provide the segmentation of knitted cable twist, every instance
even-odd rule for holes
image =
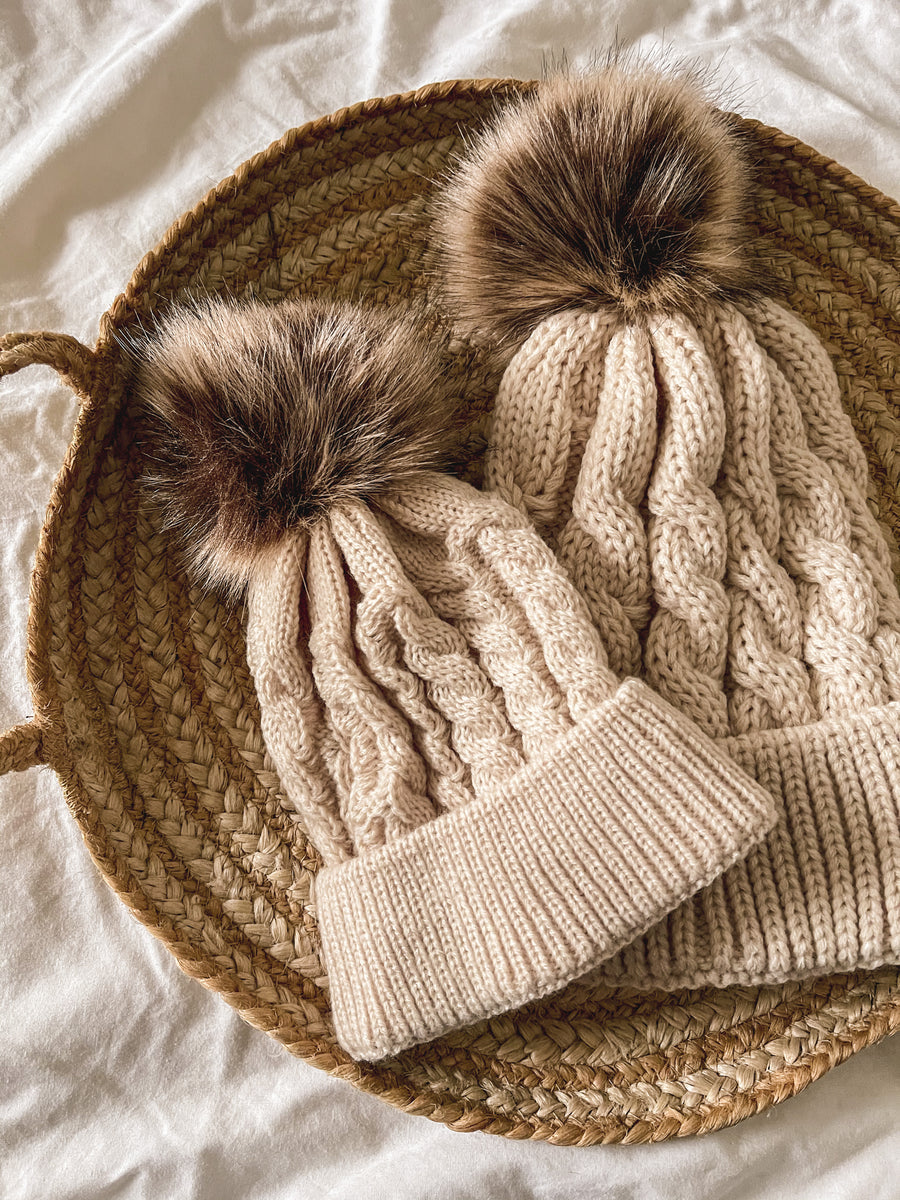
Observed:
[[[542,647],[548,667],[566,696],[571,717],[577,722],[614,694],[618,680],[608,668],[605,648],[580,599],[574,592],[549,548],[533,539],[527,529],[486,525],[475,540],[474,530],[469,542],[472,552],[484,554],[512,594],[522,605],[532,625],[543,632]]]
[[[856,436],[850,419],[842,406],[838,381],[826,348],[802,320],[773,302],[765,299],[745,309],[759,341],[775,361],[791,387],[800,408],[810,449],[827,463],[843,492],[848,513],[852,549],[866,563],[879,597],[879,627],[871,640],[881,657],[885,680],[892,700],[900,699],[900,600],[892,566],[890,549],[866,500],[870,479],[864,450]]]
[[[611,332],[610,314],[563,313],[542,323],[522,347],[503,376],[494,407],[484,469],[484,487],[528,515],[543,535],[557,518],[567,485],[574,487],[572,455],[580,456],[584,446],[573,445],[573,436],[586,429],[594,414],[601,386],[606,345]]]
[[[572,725],[564,694],[548,669],[540,645],[522,609],[511,602],[507,592],[485,562],[474,557],[456,567],[469,584],[459,595],[464,604],[457,606],[456,627],[476,652],[489,675],[502,692],[507,713],[512,724],[521,736],[523,749],[527,758],[541,757]]]
[[[368,611],[395,611],[394,627],[401,640],[403,657],[419,671],[430,650],[427,638],[437,617],[451,616],[460,649],[467,644],[479,655],[465,666],[470,671],[479,664],[493,688],[499,688],[494,701],[504,712],[527,758],[539,754],[572,728],[563,694],[544,664],[540,643],[521,610],[511,603],[485,565],[477,561],[453,562],[445,559],[444,570],[436,580],[437,564],[431,564],[427,573],[433,583],[440,582],[457,601],[442,612],[417,585],[414,606],[409,601],[410,583],[400,575],[391,576],[391,591],[376,586],[370,594],[364,590],[373,583],[371,554],[357,555],[354,547],[347,545],[347,565],[365,592],[357,611],[358,630]],[[441,703],[446,688],[454,689],[454,678],[447,673],[447,663],[439,663],[425,672],[436,703]],[[488,757],[472,766],[474,785],[486,782],[485,768],[491,762]],[[376,518],[392,550],[396,551],[390,536],[396,529]],[[407,514],[406,534],[416,534],[416,513]],[[375,677],[380,683],[383,676],[380,651]],[[505,775],[493,771],[489,779],[497,782]],[[407,574],[407,563],[397,558],[402,573]],[[444,709],[457,721],[457,708]],[[439,602],[441,589],[432,587],[432,593]],[[449,727],[456,740],[456,723]]]
[[[458,549],[469,561],[474,579],[487,582],[493,576],[521,606],[529,623],[542,631],[541,651],[551,674],[566,703],[572,721],[579,721],[614,693],[618,682],[608,669],[605,649],[578,597],[572,593],[549,549],[532,539],[528,530],[485,527],[459,538]],[[558,736],[552,726],[542,731],[538,720],[531,731],[536,746],[550,747]],[[510,675],[507,686],[514,691],[514,681]],[[455,549],[452,538],[447,541]]]
[[[597,360],[583,373],[584,386],[572,390],[572,423],[566,472],[557,495],[556,515],[552,524],[541,531],[545,541],[559,554],[559,541],[566,523],[565,515],[571,513],[584,455],[597,418],[598,407],[606,376],[606,353],[602,351]],[[614,328],[611,322],[598,330],[605,346],[611,337]],[[600,314],[588,314],[596,319]]]
[[[793,390],[773,359],[768,360],[772,393],[772,467],[779,493],[782,520],[781,559],[797,582],[804,623],[804,655],[810,670],[812,694],[821,716],[861,712],[889,701],[880,655],[873,641],[879,627],[879,599],[873,576],[863,558],[855,552],[845,494],[829,464],[810,449],[802,413]]]
[[[351,574],[372,604],[394,610],[397,630],[403,644],[406,665],[424,680],[430,701],[452,726],[452,746],[460,760],[470,767],[473,788],[478,790],[509,777],[523,765],[518,738],[506,715],[500,694],[478,662],[471,656],[460,632],[438,617],[405,574],[372,511],[361,505],[347,507],[332,514],[331,526]],[[335,674],[327,659],[322,660],[320,689],[324,703],[331,708]],[[389,744],[384,747],[389,765],[395,761],[396,748]],[[363,713],[358,698],[354,698],[355,713]],[[310,644],[318,667],[318,645],[314,646]],[[396,717],[396,710],[384,699],[385,707]],[[347,813],[348,824],[354,822],[354,814]],[[359,735],[365,739],[368,733],[360,728]]]
[[[304,571],[307,554],[307,538],[300,536],[286,543],[270,572],[254,583],[248,595],[249,613],[264,612],[267,620],[250,620],[254,633],[247,641],[248,664],[254,672],[255,684],[261,707],[263,733],[270,752],[282,765],[282,782],[327,866],[351,857],[354,847],[338,808],[322,752],[328,741],[311,671],[304,655],[301,617]],[[277,597],[287,596],[287,603],[279,606]]]
[[[629,325],[615,333],[609,342],[602,388],[594,425],[585,451],[572,502],[572,514],[558,540],[558,557],[586,600],[594,622],[603,633],[612,670],[623,676],[639,673],[642,653],[640,638],[650,616],[651,587],[648,550],[643,518],[638,508],[646,492],[656,446],[657,426],[657,392],[649,337],[644,327]]]
[[[461,493],[457,481],[433,475],[434,501],[425,506],[421,488],[412,497],[410,488],[389,501],[380,502],[388,513],[406,523],[413,519],[412,504],[423,535],[442,529],[445,533],[448,557],[464,569],[468,578],[495,592],[501,584],[535,631],[540,630],[540,649],[546,666],[566,700],[571,718],[577,721],[613,695],[619,685],[615,674],[609,669],[605,647],[582,602],[553,553],[542,540],[535,538],[530,524],[523,514],[488,492],[476,506],[469,495]],[[437,519],[433,525],[426,523],[431,512]]]
[[[727,654],[729,607],[724,585],[727,556],[725,516],[711,489],[720,468],[725,441],[724,405],[714,371],[695,327],[678,315],[654,321],[650,334],[666,406],[656,463],[648,490],[650,556],[654,594],[660,608],[650,623],[645,650],[646,679],[655,689],[713,737],[727,736],[729,727],[723,679]]]
[[[405,572],[417,580],[418,589],[437,615],[454,626],[478,655],[493,679],[503,688],[506,710],[520,735],[526,757],[540,757],[548,746],[571,726],[566,698],[550,672],[535,633],[523,610],[513,602],[507,587],[482,564],[468,565],[448,560],[446,544],[412,534],[408,528],[391,520],[382,510],[381,519],[390,522],[390,540]],[[521,680],[528,679],[528,686],[523,689]],[[542,711],[538,699],[546,706]]]
[[[459,585],[464,578],[475,580],[475,573],[463,573],[435,551],[423,553],[422,542],[398,540],[393,542],[405,570],[419,578],[421,590],[437,615],[455,626],[486,663],[494,645],[483,619],[485,607],[474,587],[470,590]],[[527,645],[535,637],[532,623],[518,606],[505,604],[496,610],[497,621],[514,623],[517,633],[515,642],[509,639],[509,630],[497,630],[501,639],[510,649],[517,644],[520,655],[525,655],[529,674],[539,673],[542,692],[552,706],[543,721],[527,726],[520,716],[514,721],[521,734],[526,754],[539,757],[570,722],[573,705],[550,670],[543,652],[536,653],[537,644]],[[482,566],[476,569],[483,583],[511,600],[512,592],[496,574],[485,570],[483,556],[475,550]],[[576,700],[573,706],[580,711],[593,701],[592,697],[580,706]],[[508,712],[512,715],[509,699],[505,696]],[[511,678],[506,686],[516,687]],[[509,547],[504,545],[502,553],[508,553]],[[467,559],[471,547],[465,549]]]
[[[424,680],[405,662],[409,632],[417,628],[423,621],[410,617],[408,606],[391,609],[383,589],[374,588],[360,599],[357,609],[354,636],[366,672],[408,721],[426,767],[428,793],[439,810],[447,811],[471,800],[471,773],[452,745],[453,725],[431,701]]]
[[[410,667],[407,661],[406,625],[401,621],[404,631],[402,636],[395,613],[386,606],[388,597],[376,588],[358,598],[354,636],[368,669],[380,687],[406,711],[414,727],[420,727],[424,753],[433,732],[440,744],[446,738],[450,753],[462,767],[465,778],[471,783],[467,765],[458,757],[452,747],[452,724],[433,701],[431,690]],[[380,509],[373,509],[373,514],[406,576],[416,581],[415,590],[424,604],[416,603],[416,609],[425,615],[429,609],[436,616],[446,619],[433,602],[435,593],[444,587],[455,593],[462,587],[460,580],[450,575],[440,557],[437,540],[420,537],[400,524],[392,521]],[[450,759],[447,763],[453,778],[457,778],[457,768]],[[464,799],[472,797],[470,790]],[[354,554],[351,542],[349,553]]]
[[[564,511],[572,512],[555,544],[559,559],[585,598],[594,624],[601,631],[611,668],[621,676],[638,673],[641,651],[638,634],[648,617],[650,585],[643,523],[635,507],[645,492],[655,440],[656,404],[649,350],[628,333],[614,335],[615,313],[568,312],[541,323],[506,370],[497,396],[485,466],[485,487],[530,516],[549,543],[548,530]],[[634,387],[616,371],[636,366]]]
[[[726,521],[728,554],[726,585],[731,611],[728,663],[729,684],[728,701],[729,722],[732,733],[800,725],[816,719],[803,656],[802,622],[797,592],[787,572],[777,561],[780,533],[780,513],[775,480],[770,467],[770,417],[772,398],[765,353],[761,350],[746,319],[731,305],[707,310],[700,327],[716,369],[725,405],[726,435],[722,468],[716,490]]]
[[[307,587],[311,628],[309,643],[313,675],[334,738],[337,755],[335,775],[340,814],[351,834],[357,854],[362,848],[378,846],[413,829],[436,816],[435,808],[427,796],[427,780],[423,762],[414,745],[409,725],[361,669],[351,637],[350,600],[341,551],[331,527],[323,522],[311,532],[308,556]]]

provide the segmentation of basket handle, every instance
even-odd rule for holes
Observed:
[[[35,364],[52,366],[62,376],[69,381],[78,393],[87,394],[93,385],[98,356],[71,335],[42,331],[34,332],[8,334],[0,338],[0,378],[13,374],[24,367]]]
[[[35,766],[42,765],[46,763],[40,727],[32,721],[26,721],[0,735],[0,776],[13,772],[23,771]]]
[[[13,374],[24,367],[36,364],[52,366],[81,395],[89,394],[95,378],[97,355],[74,338],[68,335],[44,331],[14,333],[0,337],[0,378]],[[46,763],[41,727],[32,721],[25,721],[0,735],[0,776],[17,771]]]

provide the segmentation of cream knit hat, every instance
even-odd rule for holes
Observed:
[[[767,298],[745,252],[741,208],[748,181],[747,156],[728,117],[711,108],[690,79],[627,72],[616,64],[593,80],[566,79],[543,85],[489,127],[447,189],[438,223],[447,287],[462,324],[512,354],[496,398],[484,485],[531,516],[587,602],[616,674],[640,676],[772,792],[781,815],[773,832],[749,856],[601,969],[602,978],[644,988],[771,982],[898,961],[900,952],[900,604],[887,546],[868,506],[866,458],[841,407],[836,376],[824,348],[797,317]]]
[[[136,387],[148,411],[147,456],[156,492],[198,568],[212,582],[247,593],[247,650],[261,706],[263,732],[283,786],[324,862],[314,891],[337,1037],[352,1056],[373,1060],[555,991],[615,953],[752,848],[775,820],[771,799],[686,719],[637,679],[623,682],[608,668],[606,649],[577,591],[521,510],[432,469],[437,429],[451,416],[438,343],[424,338],[416,323],[367,310],[305,302],[237,306],[212,303],[174,313],[143,351]]]

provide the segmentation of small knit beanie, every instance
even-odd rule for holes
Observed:
[[[172,313],[141,353],[135,388],[145,410],[148,481],[201,578],[236,595],[246,591],[247,652],[260,704],[263,733],[286,795],[322,859],[314,894],[337,1038],[353,1057],[374,1060],[553,992],[605,960],[749,851],[775,822],[772,799],[684,717],[637,679],[619,680],[578,591],[521,509],[433,468],[441,433],[453,423],[440,339],[423,331],[417,318],[308,300],[278,305],[208,303]]]
[[[757,984],[899,961],[900,951],[900,603],[887,544],[868,505],[866,457],[841,406],[837,380],[826,350],[800,319],[766,295],[766,283],[747,250],[752,151],[730,117],[713,108],[691,76],[632,70],[615,61],[595,77],[551,80],[498,116],[477,141],[444,192],[435,224],[447,296],[464,331],[493,345],[507,363],[493,413],[484,485],[531,517],[586,601],[616,674],[641,677],[771,792],[781,816],[764,844],[601,969],[603,979],[639,987]]]

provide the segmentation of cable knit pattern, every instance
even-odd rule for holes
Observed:
[[[768,360],[773,397],[772,430],[772,467],[779,490],[782,520],[781,555],[784,564],[797,581],[804,618],[805,656],[810,669],[813,694],[822,715],[856,712],[889,701],[877,648],[871,644],[878,627],[878,598],[871,572],[852,546],[850,522],[842,489],[827,462],[810,451],[797,398],[776,364]]]
[[[408,665],[426,681],[434,705],[452,723],[453,737],[460,758],[470,767],[472,782],[478,791],[501,781],[523,765],[524,758],[540,752],[566,734],[572,726],[564,693],[547,670],[540,642],[521,611],[493,585],[486,567],[471,556],[446,559],[445,580],[456,577],[448,591],[458,598],[453,625],[443,624],[441,640],[454,643],[453,659],[435,654],[437,620],[444,615],[431,608],[426,623],[420,620],[427,601],[413,589],[398,560],[393,574],[391,594],[383,590],[360,603],[357,623],[364,617],[364,607],[376,603],[392,612]],[[377,555],[347,554],[347,565],[365,594],[373,561],[380,566],[390,552],[386,539],[376,545]],[[478,701],[489,694],[495,713],[503,713],[503,732],[496,748],[490,743],[492,716]],[[415,530],[417,514],[386,501],[387,511],[403,512],[407,529]],[[477,694],[466,682],[476,678],[484,691]],[[605,668],[601,650],[597,665],[602,672]],[[415,592],[414,608],[408,597]]]
[[[722,461],[725,439],[724,404],[712,365],[697,331],[682,317],[671,317],[652,322],[651,335],[665,408],[657,458],[648,490],[650,556],[654,593],[659,609],[650,626],[645,649],[646,676],[651,685],[713,737],[729,734],[724,678],[730,609],[723,584],[727,558],[725,515],[712,490]]]
[[[502,696],[494,681],[471,655],[465,640],[453,626],[439,619],[402,570],[382,530],[369,508],[359,505],[334,512],[331,525],[345,555],[348,570],[362,592],[363,600],[392,612],[408,666],[423,679],[432,703],[452,726],[452,745],[460,759],[469,766],[475,789],[486,788],[510,777],[524,765],[521,743],[509,719]],[[323,690],[323,699],[330,707],[332,698]]]
[[[339,813],[332,784],[322,751],[326,743],[325,722],[304,649],[305,632],[301,627],[302,595],[305,574],[307,543],[303,537],[284,543],[266,572],[255,582],[248,597],[248,623],[247,654],[260,704],[262,729],[268,750],[279,767],[281,781],[327,866],[352,856],[352,838]]]
[[[527,514],[542,533],[556,521],[561,503],[568,502],[567,487],[574,488],[573,458],[579,461],[596,414],[606,348],[613,320],[608,314],[566,313],[547,319],[533,333],[504,374],[494,406],[489,444],[485,458],[484,487]]]
[[[469,512],[450,526],[446,541],[449,562],[465,573],[467,601],[476,608],[480,626],[487,627],[495,647],[505,643],[507,652],[494,657],[505,678],[504,694],[526,713],[525,694],[541,685],[538,673],[523,674],[528,661],[523,642],[517,639],[522,629],[541,630],[541,650],[548,669],[566,699],[573,719],[577,719],[610,697],[619,683],[608,666],[605,648],[580,599],[552,553],[514,508],[485,495],[476,508],[466,496]],[[381,504],[392,517],[403,516],[406,525],[415,520],[423,533],[433,532],[433,526],[423,524],[418,509],[412,512],[405,492]],[[444,515],[458,495],[454,482],[443,480],[434,510]],[[502,601],[503,590],[518,607],[521,617]],[[529,729],[533,736],[541,736],[540,724]],[[553,697],[543,696],[542,703],[553,703]],[[504,669],[505,658],[515,670]],[[543,736],[555,733],[551,726]]]
[[[731,611],[728,653],[728,724],[732,733],[809,723],[816,715],[803,656],[803,631],[799,601],[793,581],[778,561],[781,524],[777,487],[770,463],[770,426],[772,399],[766,356],[755,340],[747,321],[732,305],[708,313],[701,329],[715,366],[725,404],[726,434],[722,468],[715,489],[724,514],[727,534],[726,590]]]
[[[421,591],[438,615],[452,623],[498,682],[504,682],[504,697],[510,720],[521,736],[526,755],[539,754],[572,725],[567,694],[549,668],[525,609],[518,604],[510,590],[477,547],[457,546],[454,563],[448,556],[449,542],[439,547],[425,538],[404,537],[404,527],[393,521],[391,529],[393,544],[405,570],[421,580]],[[585,649],[593,649],[588,669],[604,675],[604,651],[591,630]],[[411,515],[384,499],[387,511],[397,511],[407,522]],[[516,676],[525,673],[531,681],[525,692]],[[558,565],[553,564],[553,574],[559,575]],[[581,636],[587,627],[579,622]],[[525,704],[518,703],[520,693]],[[571,601],[571,592],[564,599]]]
[[[603,392],[572,494],[571,511],[561,503],[557,518],[559,557],[590,606],[595,622],[610,646],[618,646],[614,611],[591,602],[592,580],[601,578],[606,595],[623,604],[629,583],[640,596],[650,567],[654,614],[645,635],[643,675],[671,704],[718,738],[720,747],[774,796],[780,818],[766,839],[726,872],[597,970],[606,983],[642,988],[771,983],[834,971],[873,967],[900,958],[900,602],[887,547],[865,498],[868,479],[864,454],[841,407],[838,383],[826,351],[798,318],[768,300],[701,310],[695,327],[677,315],[619,328],[609,341],[602,370]],[[661,427],[648,485],[641,493],[653,431],[637,434],[641,421],[656,426],[658,405]],[[638,350],[646,336],[653,354],[653,405],[645,399],[646,367]],[[648,512],[648,536],[641,562],[633,522]],[[589,514],[575,511],[577,498],[590,497]],[[630,629],[640,637],[641,625],[629,609]],[[537,403],[519,392],[520,404]]]
[[[645,491],[656,438],[656,395],[648,339],[633,331],[615,331],[612,314],[569,313],[549,318],[538,327],[504,375],[495,406],[485,468],[485,487],[526,512],[542,532],[555,523],[563,510],[571,514],[554,544],[559,557],[585,598],[595,626],[601,631],[611,669],[621,676],[638,672],[641,656],[639,634],[648,619],[650,590],[644,527],[635,506]],[[590,458],[590,466],[581,468],[584,457]]]
[[[497,574],[521,606],[533,627],[545,632],[543,648],[548,668],[566,694],[571,717],[577,721],[607,699],[615,690],[617,680],[606,664],[606,655],[601,638],[589,621],[579,599],[548,549],[527,530],[508,530],[498,526],[488,526],[479,531],[477,538],[470,535],[460,545],[460,551],[491,561]]]
[[[331,528],[322,524],[311,534],[308,557],[307,585],[311,628],[309,643],[316,685],[325,705],[326,717],[332,727],[340,763],[338,778],[349,786],[338,789],[339,812],[352,837],[355,853],[402,835],[436,815],[434,806],[427,798],[425,767],[414,743],[408,723],[360,668],[351,636],[349,593],[340,550]]]
[[[454,631],[441,629],[429,611],[426,599],[412,588],[404,571],[393,572],[387,587],[378,585],[367,568],[371,556],[353,554],[354,542],[348,538],[343,545],[348,564],[358,559],[362,568],[356,580],[364,594],[357,605],[354,638],[366,673],[409,722],[416,745],[422,755],[427,773],[427,793],[439,810],[447,810],[469,801],[472,781],[469,766],[453,746],[454,726],[440,704],[440,688],[429,687],[425,677],[409,664],[420,665],[420,646],[430,632],[432,642],[454,644],[457,654],[466,648]],[[477,692],[480,697],[494,692],[479,678]],[[471,668],[467,654],[463,661],[464,668]],[[517,752],[511,761],[518,764]],[[475,702],[472,706],[477,713],[479,705]],[[502,725],[507,741],[511,740]]]
[[[317,877],[315,897],[337,1036],[356,1057],[380,1058],[454,1028],[549,993],[608,958],[738,859],[770,828],[775,816],[771,798],[693,725],[636,679],[621,682],[608,666],[604,645],[580,595],[524,513],[451,477],[424,473],[370,507],[357,500],[338,504],[310,533],[304,564],[301,541],[279,549],[250,587],[247,649],[259,690],[266,738],[279,774],[327,864]]]
[[[651,586],[646,531],[638,507],[646,491],[657,442],[657,393],[649,337],[644,329],[630,326],[615,332],[610,341],[596,418],[582,461],[572,501],[572,514],[558,540],[558,557],[586,599],[595,625],[604,633],[611,668],[620,674],[637,674],[641,668],[641,635],[650,617]]]
[[[900,700],[900,601],[894,577],[889,547],[866,500],[869,482],[865,453],[856,437],[849,417],[842,408],[838,383],[825,347],[798,317],[770,301],[762,301],[746,310],[761,345],[768,350],[793,391],[801,410],[810,449],[827,463],[841,487],[849,521],[852,548],[869,569],[879,597],[879,628],[872,640],[879,652],[891,700]]]

